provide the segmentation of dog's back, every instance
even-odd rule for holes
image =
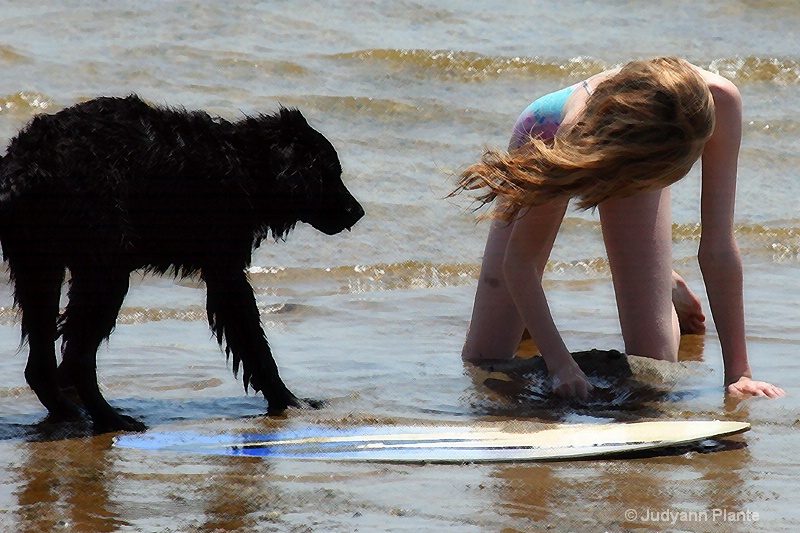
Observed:
[[[25,179],[36,178],[35,185],[55,185],[58,180],[71,180],[70,187],[95,187],[103,183],[167,175],[174,177],[182,175],[203,176],[232,172],[228,167],[233,161],[228,156],[233,147],[226,140],[233,126],[225,120],[213,118],[204,112],[152,107],[133,95],[126,98],[103,97],[81,103],[52,115],[38,115],[9,144],[6,157],[18,162],[18,173],[28,174]],[[19,178],[4,173],[0,183]]]
[[[130,268],[154,266],[157,271],[174,266],[188,271],[203,259],[198,256],[219,242],[236,237],[247,241],[235,244],[240,253],[250,252],[255,227],[249,215],[247,195],[241,183],[244,172],[235,145],[234,125],[201,112],[151,107],[135,96],[124,98],[99,98],[73,106],[53,115],[39,115],[11,141],[0,170],[0,219],[0,239],[8,248],[19,244],[20,233],[49,247],[53,254],[62,256],[66,263],[78,260],[89,249],[96,253],[116,254],[123,251],[133,263]],[[224,225],[225,232],[214,230]]]

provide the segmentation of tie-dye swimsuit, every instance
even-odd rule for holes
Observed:
[[[539,98],[529,105],[522,113],[515,124],[511,144],[512,149],[522,147],[532,136],[544,139],[551,139],[555,137],[557,130],[563,119],[563,113],[566,102],[575,89],[582,85],[591,96],[592,90],[587,81],[584,80],[566,88],[550,93]]]

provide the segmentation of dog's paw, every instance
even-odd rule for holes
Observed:
[[[326,406],[327,402],[324,400],[305,398],[294,398],[294,402],[290,404],[293,407],[300,408],[298,409],[313,410],[320,409]]]
[[[46,420],[53,423],[72,422],[78,422],[86,420],[86,413],[75,403],[62,397],[58,402],[49,409]]]
[[[114,413],[114,415],[109,415],[93,419],[94,432],[98,434],[102,433],[117,432],[141,432],[146,430],[147,426],[143,423],[130,416]]]
[[[292,395],[283,401],[269,401],[267,413],[268,416],[279,416],[283,414],[287,408],[291,407],[300,409],[309,410],[321,409],[327,404],[324,400],[301,398]]]

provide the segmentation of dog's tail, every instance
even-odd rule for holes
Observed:
[[[15,160],[7,154],[0,154],[0,241],[2,237],[2,231],[8,223],[9,217],[13,218],[13,213],[16,209],[19,198],[25,194],[26,190],[24,180],[19,180],[20,169]]]
[[[6,200],[5,202],[6,193],[5,195],[1,189],[0,191],[0,250],[2,250],[2,240],[5,234],[6,219],[5,208]],[[3,174],[3,156],[4,155],[0,154],[0,178]],[[5,259],[5,253],[3,249],[0,258]]]
[[[2,208],[1,206],[5,203],[6,195],[1,185],[0,187],[0,209]],[[3,154],[0,154],[0,183],[2,183],[2,179],[4,172],[3,165],[3,161],[4,157]]]
[[[5,159],[7,159],[7,153],[5,156],[0,153],[0,215],[4,214],[7,209],[7,207],[18,195],[15,187],[9,185],[9,181],[7,174],[8,170]]]
[[[3,207],[5,205],[9,195],[8,193],[2,185],[3,181],[3,173],[4,175],[3,162],[4,156],[0,153],[0,212],[4,210]]]
[[[6,220],[8,215],[9,206],[16,195],[13,189],[8,187],[7,184],[5,174],[6,170],[4,167],[4,156],[0,153],[0,238],[2,238],[3,230],[6,224]]]
[[[3,206],[5,205],[6,201],[7,194],[6,194],[3,189],[0,185],[0,215],[5,210]],[[4,156],[0,153],[0,183],[2,183],[3,169],[3,160]]]

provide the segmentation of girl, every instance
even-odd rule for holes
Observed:
[[[457,190],[482,190],[478,199],[485,204],[497,199],[480,275],[473,314],[462,357],[470,362],[512,358],[525,327],[529,330],[546,363],[556,394],[585,400],[592,388],[582,370],[576,365],[555,326],[542,286],[542,274],[570,199],[576,198],[581,209],[597,207],[611,270],[626,353],[676,362],[680,332],[704,332],[704,319],[699,300],[672,269],[670,195],[669,185],[682,178],[702,154],[701,238],[698,257],[722,349],[727,391],[732,394],[777,397],[785,393],[778,387],[751,379],[745,340],[741,258],[734,237],[734,202],[742,119],[740,93],[730,81],[676,58],[660,58],[647,61],[634,61],[537,100],[522,113],[515,127],[508,154],[489,150],[478,163],[463,171]]]

